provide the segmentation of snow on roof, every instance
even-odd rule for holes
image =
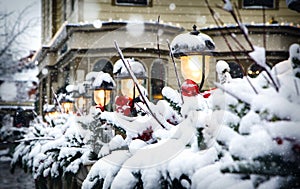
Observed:
[[[52,104],[44,104],[43,107],[43,111],[46,112],[52,112],[56,110],[56,106]]]
[[[98,72],[96,77],[92,84],[93,87],[95,88],[99,87],[103,87],[104,82],[107,82],[105,83],[109,84],[111,85],[107,87],[109,87],[114,88],[116,85],[113,79],[110,75],[110,74],[102,72],[101,70],[100,72]]]
[[[87,81],[94,81],[97,76],[98,72],[92,71],[93,72],[89,72],[86,76],[85,78],[86,80]]]
[[[147,75],[144,67],[142,63],[137,61],[132,58],[125,58],[125,62],[126,60],[129,64],[129,65],[133,72],[137,77],[142,76],[147,77]],[[126,68],[123,63],[122,59],[120,59],[114,64],[113,73],[117,75],[117,77],[122,77],[129,76],[129,74]]]
[[[203,33],[199,33],[198,35],[194,35],[189,33],[184,33],[186,34],[179,34],[179,35],[175,37],[171,43],[171,47],[173,54],[181,53],[186,54],[192,53],[203,52],[209,50],[213,50],[215,45],[211,37]]]
[[[252,59],[255,60],[256,63],[260,65],[260,66],[265,68],[269,66],[266,65],[266,53],[265,48],[256,46],[254,46],[254,51],[250,52],[249,55],[249,57],[250,55]]]
[[[230,1],[231,0],[225,0],[225,5],[224,3],[223,9],[227,11],[232,11],[233,10],[232,5]]]
[[[76,85],[67,85],[66,87],[66,91],[70,93],[71,92],[77,91],[78,90],[78,86]]]
[[[227,62],[223,60],[219,60],[216,65],[216,71],[218,74],[222,74],[226,69],[229,73],[230,69],[230,68]]]

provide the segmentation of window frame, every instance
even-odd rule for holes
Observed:
[[[139,4],[132,1],[134,0],[112,0],[111,3],[112,1],[112,5],[117,6],[126,6],[141,7],[152,7],[152,4],[153,0],[144,0],[145,2],[145,4]],[[129,1],[127,2],[117,2],[119,1]],[[131,1],[133,2],[128,2]],[[138,0],[140,1],[142,0]]]
[[[253,5],[255,6],[244,6],[244,2],[247,0],[239,0],[239,7],[240,9],[249,10],[260,10],[264,9],[269,10],[278,10],[279,8],[279,0],[272,0],[273,2],[273,7],[269,7],[257,6]],[[261,2],[260,0],[259,2]]]

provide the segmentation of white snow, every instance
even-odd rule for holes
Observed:
[[[17,88],[15,84],[15,82],[4,82],[4,83],[0,85],[0,96],[3,101],[12,101],[16,100],[17,92]]]
[[[178,35],[172,40],[171,45],[171,49],[173,54],[180,53],[188,54],[192,52],[203,52],[209,50],[211,50],[210,47],[206,46],[206,45],[205,41],[209,41],[213,46],[214,44],[214,43],[211,37],[203,33],[199,33],[198,35],[191,35],[190,33],[186,33],[184,34],[180,34]]]
[[[222,84],[226,83],[231,82],[232,78],[229,72],[230,72],[230,68],[227,62],[223,60],[219,60],[216,65],[216,72],[217,72],[220,83]]]
[[[145,75],[146,77],[146,72],[144,67],[141,62],[137,61],[132,58],[124,58],[125,62],[128,63],[128,64],[132,71],[136,76],[138,78],[140,76]],[[115,62],[114,66],[113,71],[114,74],[118,73],[117,76],[126,76],[130,78],[129,74],[122,60],[123,59],[119,59],[119,60]]]
[[[114,87],[116,86],[116,85],[113,79],[110,75],[110,74],[102,72],[101,70],[96,76],[94,82],[93,80],[92,86],[96,88],[96,87],[100,87],[104,81],[108,83],[111,83],[113,88]]]
[[[179,104],[183,103],[182,102],[180,95],[181,94],[177,93],[179,92],[167,86],[163,88],[162,91],[162,95],[166,97],[172,101],[173,102]]]
[[[225,0],[225,5],[224,3],[223,9],[227,11],[233,11],[232,5],[230,1],[231,0]]]
[[[266,63],[266,59],[265,55],[266,51],[265,53],[265,48],[256,46],[254,46],[254,51],[250,52],[249,54],[252,59],[259,65],[264,68],[267,68],[268,67]]]

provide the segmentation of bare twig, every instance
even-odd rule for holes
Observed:
[[[251,48],[251,51],[253,51],[255,50],[253,45],[249,38],[247,33],[246,33],[245,29],[243,29],[242,23],[239,21],[234,11],[235,10],[225,10],[231,14],[235,21],[238,25],[244,37],[248,43]],[[266,72],[268,76],[271,80],[277,92],[279,89],[279,88],[275,82],[274,79],[271,74],[269,70],[263,67],[264,71],[266,71]],[[211,14],[214,15],[214,11],[213,10],[209,5],[207,0],[206,1],[206,3],[208,7],[210,10]],[[257,92],[257,91],[251,83],[249,79],[247,77],[247,80],[255,92]],[[250,53],[246,53],[247,56],[251,59],[257,64],[260,65],[248,54]],[[229,44],[227,40],[226,39],[225,41],[228,46]],[[224,10],[222,7],[218,6],[220,8],[223,10]],[[232,48],[229,49],[232,51]],[[245,70],[244,73],[246,76]],[[214,16],[213,15],[214,20],[215,20]],[[222,36],[224,35],[222,32]],[[235,59],[237,60],[236,56]],[[232,54],[234,54],[233,51]],[[217,23],[216,20],[215,22]],[[231,36],[233,37],[232,34]],[[220,19],[219,17],[218,19]],[[224,38],[225,40],[225,37]]]
[[[182,104],[184,103],[183,97],[182,93],[180,80],[178,74],[177,67],[174,59],[174,55],[171,49],[169,41],[167,39],[167,43],[170,53],[170,54],[173,64],[176,76],[178,86],[180,95],[181,96]]]
[[[269,78],[270,78],[272,83],[273,83],[274,87],[277,92],[279,91],[279,87],[276,83],[269,69],[268,69],[264,67],[262,67],[263,69],[267,74]]]
[[[32,137],[34,138],[29,138],[17,140],[14,141],[14,143],[25,142],[37,140],[55,140],[55,138],[51,137]]]
[[[79,108],[78,107],[76,103],[74,103],[74,105],[76,109],[80,115],[81,116],[83,116],[83,114]],[[104,102],[104,104],[105,104],[105,103]]]
[[[298,86],[297,81],[298,80],[294,79],[294,83],[297,94],[298,97],[299,95],[299,90]]]
[[[18,15],[15,22],[13,24],[11,28],[10,27],[8,32],[7,30],[2,36],[5,36],[6,38],[6,42],[4,46],[0,48],[0,57],[4,55],[7,51],[7,50],[11,48],[12,44],[17,42],[17,39],[22,35],[26,33],[30,28],[35,26],[35,23],[33,19],[30,20],[26,22],[22,21],[22,20],[26,14],[30,7],[31,7],[35,4],[32,3],[24,8]],[[0,17],[0,20],[5,19],[13,13],[11,12]],[[6,31],[8,28],[9,27],[6,27]],[[22,22],[22,26],[21,24]]]
[[[258,92],[250,80],[247,74],[246,76],[245,76],[248,82],[255,93],[258,94]]]
[[[245,39],[248,43],[251,49],[251,51],[254,51],[254,47],[248,36],[248,35],[245,30],[244,27],[246,26],[243,26],[241,21],[238,18],[234,11],[234,9],[230,10],[227,10],[223,9],[223,7],[217,6],[218,8],[222,8],[221,9],[227,11],[225,12],[229,12],[232,16],[237,25],[239,26],[240,30],[242,33]],[[224,3],[224,0],[223,1]]]
[[[234,7],[237,13],[239,21],[242,23],[243,23],[242,18],[240,13],[236,2],[232,3],[234,4]]]
[[[138,81],[133,72],[130,68],[129,69],[128,63],[126,63],[125,59],[121,50],[118,45],[119,44],[115,41],[114,40],[115,48],[116,48],[119,55],[126,69],[130,75],[134,82],[140,94],[143,101],[144,101],[145,105],[154,119],[160,124],[162,128],[167,129],[167,127],[163,125],[161,121],[159,120],[151,109],[148,103],[149,100],[144,95],[138,84]]]
[[[57,95],[54,91],[53,87],[51,87],[51,89],[56,101],[57,102],[61,113],[63,113],[61,105],[57,97]]]

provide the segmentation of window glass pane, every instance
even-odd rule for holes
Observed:
[[[158,99],[162,99],[162,95],[161,92],[163,88],[165,85],[165,77],[166,73],[165,72],[165,68],[162,60],[155,60],[152,65],[151,72],[151,90],[152,98],[158,100]]]
[[[94,64],[92,72],[93,71],[98,72],[103,71],[105,73],[109,73],[111,76],[113,72],[113,67],[111,62],[105,59],[102,59],[98,61]]]
[[[230,69],[230,74],[232,78],[242,78],[243,76],[243,70],[241,66],[237,63],[235,62],[228,62]]]
[[[113,0],[113,4],[118,5],[123,5],[138,6],[146,6],[150,5],[150,1],[148,0]]]
[[[269,8],[275,8],[275,1],[273,0],[262,0],[264,1],[260,0],[243,0],[243,8],[264,8],[262,7]]]

